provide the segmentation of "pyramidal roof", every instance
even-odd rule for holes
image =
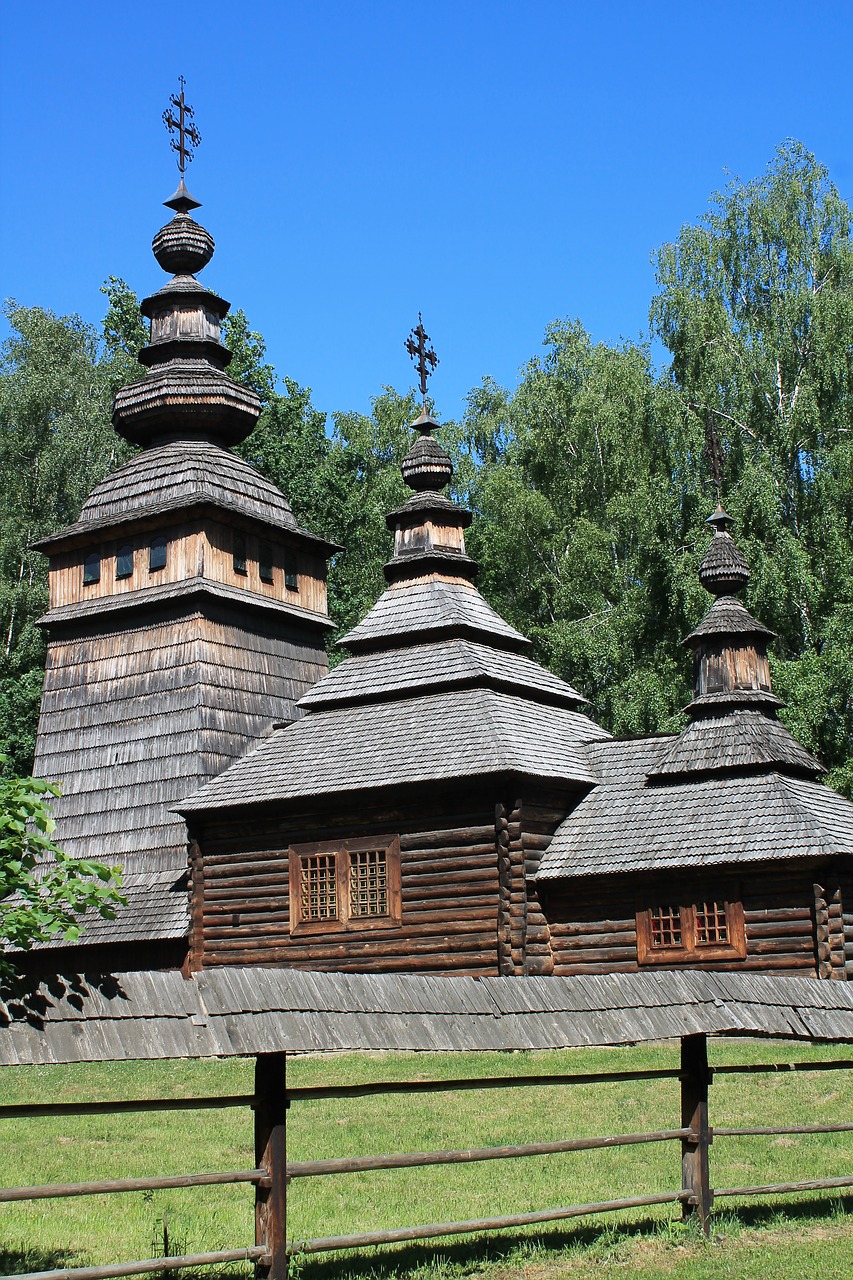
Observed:
[[[260,746],[179,806],[181,813],[448,779],[504,774],[544,777],[586,787],[597,781],[587,757],[586,743],[610,737],[583,712],[584,696],[526,655],[530,642],[489,607],[474,584],[478,567],[465,551],[464,532],[472,516],[440,493],[453,474],[450,458],[432,434],[438,424],[425,413],[413,425],[420,435],[402,463],[402,475],[415,494],[387,519],[395,537],[394,555],[384,569],[388,587],[363,620],[338,642],[352,653],[301,699],[302,719],[273,733]]]

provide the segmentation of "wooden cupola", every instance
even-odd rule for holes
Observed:
[[[687,708],[691,722],[649,773],[649,779],[662,779],[682,774],[703,773],[771,766],[804,776],[816,777],[822,768],[777,719],[777,709],[784,705],[772,692],[767,649],[775,634],[754,618],[737,597],[749,582],[749,565],[728,531],[733,522],[720,503],[707,522],[715,532],[698,571],[701,584],[716,597],[706,615],[682,644],[693,650],[693,699]]]
[[[139,354],[149,372],[117,393],[113,416],[114,429],[141,451],[93,488],[76,523],[37,544],[49,556],[50,608],[40,622],[49,629],[47,667],[35,758],[35,773],[60,782],[63,793],[56,806],[57,840],[67,853],[122,865],[128,904],[114,923],[94,921],[83,934],[84,945],[124,948],[122,963],[181,963],[188,931],[186,829],[171,805],[223,769],[276,724],[298,717],[297,701],[327,670],[326,560],[336,547],[300,528],[283,493],[230,448],[248,437],[262,411],[259,397],[225,373],[231,355],[221,340],[221,323],[230,305],[195,278],[213,257],[214,239],[189,214],[197,207],[182,180],[168,204],[175,214],[153,239],[155,257],[172,278],[141,304],[150,325],[150,342]]]

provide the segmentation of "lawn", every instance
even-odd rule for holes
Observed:
[[[711,1243],[680,1221],[680,1209],[668,1206],[478,1237],[336,1255],[298,1256],[293,1267],[303,1280],[482,1277],[486,1280],[546,1280],[610,1270],[625,1276],[791,1278],[813,1271],[826,1280],[853,1274],[853,1199],[813,1192],[766,1202],[718,1201]],[[678,1082],[667,1080],[301,1102],[292,1107],[287,1125],[291,1160],[515,1143],[672,1128],[679,1125]],[[296,1180],[290,1188],[288,1233],[291,1239],[505,1214],[674,1189],[680,1185],[679,1145],[668,1143],[532,1158]],[[150,1257],[166,1223],[174,1251],[197,1252],[252,1244],[252,1188],[242,1185],[0,1204],[0,1269],[4,1274]],[[0,1182],[7,1186],[253,1167],[251,1115],[237,1110],[3,1120]],[[677,1045],[533,1053],[445,1055],[356,1055],[294,1059],[288,1070],[291,1086],[372,1080],[627,1070],[678,1066]],[[250,1093],[252,1063],[232,1060],[3,1069],[3,1102]],[[711,1124],[721,1126],[792,1124],[853,1120],[853,1071],[717,1076],[711,1090]],[[711,1148],[712,1183],[720,1187],[853,1174],[853,1132],[839,1135],[719,1138]],[[711,1063],[847,1057],[844,1048],[711,1040]]]

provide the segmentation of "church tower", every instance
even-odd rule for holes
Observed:
[[[141,304],[150,325],[150,340],[139,356],[150,372],[117,393],[112,421],[117,432],[141,451],[93,489],[76,523],[36,545],[49,556],[50,608],[40,622],[48,629],[49,643],[34,772],[63,788],[55,807],[57,841],[68,855],[121,865],[127,905],[113,922],[88,920],[80,945],[120,968],[182,964],[188,931],[186,824],[172,808],[279,724],[297,718],[296,702],[326,671],[326,560],[336,547],[300,528],[283,493],[230,449],[249,435],[261,411],[259,398],[224,372],[231,358],[219,329],[230,305],[195,278],[213,257],[214,239],[189,215],[200,206],[185,189],[182,148],[180,186],[167,205],[175,214],[153,239],[153,252],[172,279]]]

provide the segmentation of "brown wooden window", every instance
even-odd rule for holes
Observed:
[[[273,560],[272,549],[269,543],[265,541],[260,541],[258,548],[258,564],[259,576],[262,581],[270,583],[273,581]]]
[[[153,539],[150,545],[149,556],[149,571],[156,571],[165,568],[167,560],[167,538],[160,536]]]
[[[700,963],[704,960],[745,958],[746,952],[743,912],[741,902],[707,896],[693,901],[660,901],[637,912],[637,934],[638,960],[640,964],[671,963]]]
[[[324,932],[389,927],[400,925],[400,860],[398,837],[381,836],[376,838],[357,839],[292,846],[290,850],[290,932]]]
[[[234,532],[233,537],[233,571],[244,576],[247,572],[247,562],[246,539],[242,533]]]
[[[83,581],[84,585],[94,584],[100,582],[101,572],[101,557],[99,553],[94,552],[86,555],[83,567]]]

